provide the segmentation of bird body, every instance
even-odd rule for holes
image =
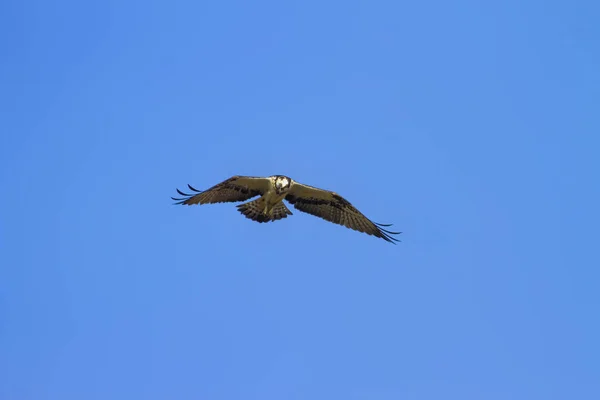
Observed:
[[[270,180],[269,185],[265,193],[258,199],[237,206],[238,210],[248,218],[261,223],[278,220],[292,214],[282,201],[286,196],[293,184],[292,179],[282,176],[272,176],[268,178]]]
[[[275,206],[282,201],[290,190],[293,184],[293,180],[287,177],[283,176],[269,176],[270,183],[269,188],[265,194],[261,197],[264,199],[265,207],[263,211],[263,214],[268,217],[272,216]]]
[[[279,220],[293,214],[283,202],[284,199],[299,210],[358,231],[381,238],[392,243],[399,240],[391,236],[401,232],[391,232],[383,228],[391,225],[373,223],[367,218],[349,202],[341,196],[334,192],[302,184],[284,175],[275,175],[268,177],[234,176],[204,191],[200,191],[188,185],[193,194],[188,194],[176,189],[183,198],[173,198],[179,204],[188,205],[243,201],[259,196],[259,198],[236,206],[238,210],[249,219],[262,223]]]

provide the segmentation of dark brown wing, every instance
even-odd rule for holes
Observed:
[[[378,224],[371,221],[359,211],[349,202],[335,192],[324,190],[294,182],[288,194],[285,199],[292,204],[299,210],[324,219],[331,222],[345,226],[351,229],[381,238],[392,243],[399,241],[390,235],[400,234],[402,232],[392,232],[382,228],[392,225]]]
[[[269,188],[271,183],[269,178],[242,176],[234,176],[204,191],[200,191],[188,185],[189,189],[196,193],[188,194],[177,189],[177,191],[184,198],[171,198],[179,204],[188,205],[244,201],[253,197],[264,194]]]

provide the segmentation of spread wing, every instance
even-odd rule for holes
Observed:
[[[179,204],[188,205],[243,201],[259,195],[263,195],[270,187],[270,182],[269,178],[242,176],[234,176],[204,191],[199,191],[188,184],[189,189],[195,193],[189,194],[185,193],[177,189],[177,191],[183,198],[171,198]]]
[[[392,243],[400,241],[391,236],[401,232],[392,232],[382,228],[392,226],[390,225],[374,223],[365,216],[348,201],[336,193],[329,191],[294,182],[288,194],[285,199],[292,204],[299,210],[324,219],[331,222],[345,226],[351,229],[381,238]]]

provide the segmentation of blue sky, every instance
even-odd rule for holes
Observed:
[[[600,122],[600,6],[594,1],[415,2],[381,1],[226,2],[158,1],[10,1],[0,4],[0,186],[0,399],[15,399],[583,399],[600,398],[600,351],[598,226]],[[396,246],[295,211],[293,217],[270,224],[256,224],[242,217],[232,204],[195,207],[174,207],[169,197],[188,183],[204,189],[234,175],[285,174],[301,182],[339,192],[372,219],[403,231],[402,242]]]

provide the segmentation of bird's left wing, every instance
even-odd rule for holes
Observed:
[[[292,204],[299,210],[324,219],[331,222],[345,226],[351,229],[381,238],[389,242],[393,243],[399,240],[391,236],[401,232],[392,232],[383,228],[391,225],[373,223],[349,202],[337,193],[294,182],[288,194],[285,199]]]
[[[263,195],[270,187],[270,178],[243,176],[234,176],[204,191],[200,191],[189,185],[187,186],[195,193],[189,194],[183,192],[178,189],[176,190],[184,198],[177,198],[171,197],[178,202],[175,204],[181,204],[188,205],[243,201],[259,195]]]

